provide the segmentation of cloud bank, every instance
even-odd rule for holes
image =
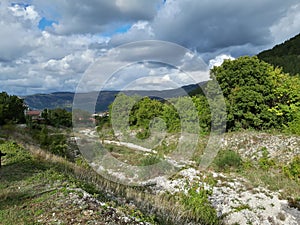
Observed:
[[[238,57],[242,55],[252,55],[292,37],[300,31],[300,5],[298,0],[266,0],[262,1],[256,0],[251,1],[229,0],[204,1],[192,0],[113,0],[109,1],[101,0],[80,1],[76,0],[53,1],[37,0],[22,0],[17,3],[9,0],[3,0],[0,4],[0,90],[14,94],[23,95],[37,93],[47,93],[57,91],[74,91],[83,74],[93,62],[117,46],[135,41],[148,40],[159,40],[173,42],[189,49],[194,53],[192,57],[202,57],[207,64],[219,63],[223,58]],[[135,78],[134,73],[154,73],[148,67],[142,71],[138,63],[135,71],[133,66],[124,77],[129,82]],[[180,59],[184,69],[193,71],[193,61],[188,55]],[[176,53],[162,49],[147,49],[157,52],[165,57],[176,58]],[[162,71],[162,79],[167,79],[168,73],[175,74],[168,66],[163,66],[156,71]],[[138,61],[141,53],[139,48],[134,55]]]

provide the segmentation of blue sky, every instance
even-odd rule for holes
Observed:
[[[104,36],[111,37],[115,35],[116,34],[124,33],[129,32],[127,31],[131,28],[132,24],[125,24],[123,25],[119,26],[121,27],[116,27],[116,28],[109,32],[105,32],[100,35]]]
[[[74,91],[83,75],[90,66],[105,54],[109,54],[117,46],[137,41],[150,40],[158,40],[171,42],[182,46],[190,50],[210,65],[220,64],[224,58],[237,57],[244,55],[253,55],[284,41],[298,34],[300,30],[300,4],[298,0],[256,0],[250,1],[232,0],[228,1],[220,0],[210,1],[188,0],[110,0],[87,1],[73,0],[54,0],[50,1],[40,0],[21,0],[12,4],[12,0],[2,0],[0,6],[0,37],[2,41],[0,45],[0,91],[6,91],[11,94],[25,95],[36,93],[47,93],[57,91]],[[164,55],[169,54],[172,58],[174,53],[156,49]],[[193,65],[185,60],[192,60],[188,57],[181,60],[184,65]],[[131,67],[129,72],[133,73],[135,69]],[[157,73],[163,69],[158,68]],[[156,73],[152,69],[150,73]],[[141,53],[137,51],[137,56]]]
[[[58,22],[53,20],[47,20],[44,16],[39,22],[38,28],[41,30],[44,30],[48,27],[53,27],[51,26],[55,23],[56,24],[58,24]]]

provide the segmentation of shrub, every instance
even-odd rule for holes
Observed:
[[[147,156],[148,157],[142,159],[141,161],[141,165],[143,166],[147,166],[156,164],[160,162],[161,160],[161,158],[159,156],[155,155],[151,155]]]
[[[290,122],[289,122],[287,127],[285,127],[285,132],[293,134],[300,135],[300,113],[297,113],[294,119]]]
[[[300,181],[300,157],[298,156],[296,156],[288,165],[283,167],[283,170],[286,175],[290,178],[296,180]]]
[[[150,133],[149,128],[138,132],[136,135],[137,138],[142,140],[146,139],[150,137]]]
[[[265,170],[267,170],[271,167],[275,165],[275,163],[273,159],[270,159],[269,154],[269,153],[266,147],[264,147],[261,149],[262,153],[262,157],[259,159],[258,164],[259,162],[259,167]]]
[[[220,151],[214,161],[214,163],[217,167],[217,169],[221,170],[230,169],[234,169],[232,168],[239,169],[242,164],[242,160],[239,154],[236,152],[232,150],[223,150],[225,151]]]
[[[232,130],[253,128],[259,130],[275,128],[282,128],[282,125],[287,125],[294,116],[294,112],[299,111],[299,94],[300,80],[297,76],[292,77],[282,72],[281,68],[276,68],[265,62],[260,60],[256,56],[252,57],[247,56],[232,60],[225,60],[221,66],[212,68],[211,73],[211,79],[217,81],[221,89],[226,102],[227,114],[227,129]],[[214,93],[214,86],[210,91],[210,86],[208,81],[207,88],[207,93]]]
[[[202,224],[220,224],[219,218],[217,217],[217,213],[215,209],[212,206],[208,198],[210,194],[210,191],[205,189],[204,188],[203,186],[199,186],[199,184],[194,184],[190,189],[189,187],[187,194],[181,193],[181,203],[185,208],[188,211],[192,213],[192,215],[196,217],[198,221]]]

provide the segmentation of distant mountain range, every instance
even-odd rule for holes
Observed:
[[[258,58],[275,66],[282,67],[284,72],[288,73],[291,75],[300,74],[300,34],[299,34],[294,37],[288,40],[281,44],[277,45],[271,49],[269,50],[264,51],[258,54]]]
[[[31,109],[41,110],[46,109],[63,108],[71,111],[72,109],[75,93],[69,92],[57,92],[49,94],[37,94],[25,96],[23,98],[25,102],[29,107]],[[200,82],[202,83],[184,86],[180,88],[160,91],[142,91],[144,90],[136,91],[121,91],[127,95],[132,95],[136,94],[142,96],[148,96],[152,98],[170,98],[175,97],[184,96],[191,93],[193,95],[198,93],[202,93],[201,88],[206,82]],[[99,112],[108,110],[108,106],[114,101],[115,97],[120,91],[102,91],[98,94],[97,92],[83,93],[78,94],[77,99],[82,99],[82,103],[88,107],[93,104],[93,100],[95,95],[99,96],[98,97],[95,109],[96,112]]]
[[[64,108],[70,110],[72,107],[73,99],[74,97],[74,93],[68,92],[55,92],[57,93],[45,94],[37,94],[25,96],[22,96],[22,97],[27,105],[28,105],[30,109],[41,110],[46,108],[50,109],[59,108]]]

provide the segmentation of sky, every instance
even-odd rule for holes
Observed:
[[[106,82],[107,88],[116,89],[127,86],[134,88],[132,84],[141,85],[140,80],[147,80],[149,87],[156,83],[170,84],[175,82],[176,86],[188,84],[191,80],[198,82],[204,79],[208,79],[207,75],[193,73],[196,64],[203,63],[209,68],[215,65],[220,65],[224,59],[231,59],[246,55],[255,55],[261,51],[272,47],[300,33],[300,4],[298,0],[213,0],[89,0],[85,1],[79,0],[13,0],[0,0],[0,90],[17,95],[27,95],[37,93],[48,93],[60,91],[75,91],[79,84],[85,80],[84,76],[95,68],[95,64],[99,64],[116,69],[115,73],[106,75],[105,79],[96,80],[93,82]],[[161,54],[164,63],[150,62],[141,63],[145,58],[151,59],[150,55],[159,61]],[[185,52],[178,53],[179,49],[177,45],[187,48]],[[168,65],[168,58],[174,59],[174,64]],[[88,85],[85,90],[93,90]],[[144,44],[131,45],[135,42]]]

